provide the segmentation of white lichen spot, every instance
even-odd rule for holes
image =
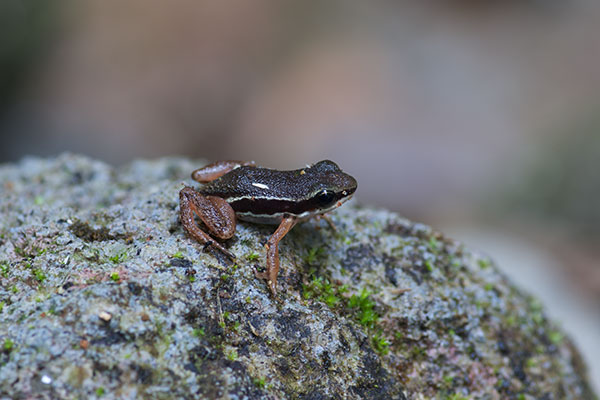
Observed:
[[[102,320],[106,322],[108,322],[111,320],[112,316],[111,314],[105,311],[103,311],[99,313],[98,317]]]
[[[48,385],[52,383],[52,379],[47,375],[43,375],[41,378],[41,382],[44,384]]]

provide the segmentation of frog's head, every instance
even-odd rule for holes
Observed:
[[[343,172],[336,163],[329,160],[324,160],[315,164],[304,170],[307,175],[310,175],[311,182],[313,182],[312,189],[308,202],[314,213],[324,213],[332,210],[338,207],[351,198],[357,188],[357,181],[351,176]]]

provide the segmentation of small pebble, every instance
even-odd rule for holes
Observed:
[[[112,316],[111,314],[105,311],[103,311],[99,313],[98,317],[102,320],[106,322],[108,322],[111,320]]]

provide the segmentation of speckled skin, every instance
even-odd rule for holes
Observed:
[[[353,194],[357,187],[357,182],[353,177],[345,173],[333,161],[325,160],[305,168],[287,171],[283,171],[251,166],[241,166],[236,168],[219,178],[205,184],[198,191],[207,196],[213,196],[225,199],[237,213],[245,213],[249,212],[260,215],[268,215],[280,213],[288,213],[296,216],[309,211],[319,212],[321,206],[315,198],[315,194],[322,190],[331,190],[334,194],[334,203]],[[280,219],[264,220],[268,223],[278,223]],[[328,206],[323,212],[330,211]]]

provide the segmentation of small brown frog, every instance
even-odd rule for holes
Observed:
[[[258,278],[266,280],[272,294],[276,294],[279,261],[278,244],[296,223],[317,216],[322,215],[338,207],[351,198],[357,187],[357,182],[353,177],[345,173],[333,161],[325,160],[301,169],[285,171],[256,167],[253,162],[225,161],[215,162],[192,172],[192,179],[205,184],[198,191],[188,186],[180,190],[180,215],[183,226],[190,236],[207,247],[213,246],[234,261],[235,256],[212,238],[197,225],[194,219],[197,214],[212,235],[220,239],[229,239],[234,235],[236,227],[236,217],[241,220],[264,224],[278,224],[278,227],[266,244],[267,251],[265,272],[255,274]]]

